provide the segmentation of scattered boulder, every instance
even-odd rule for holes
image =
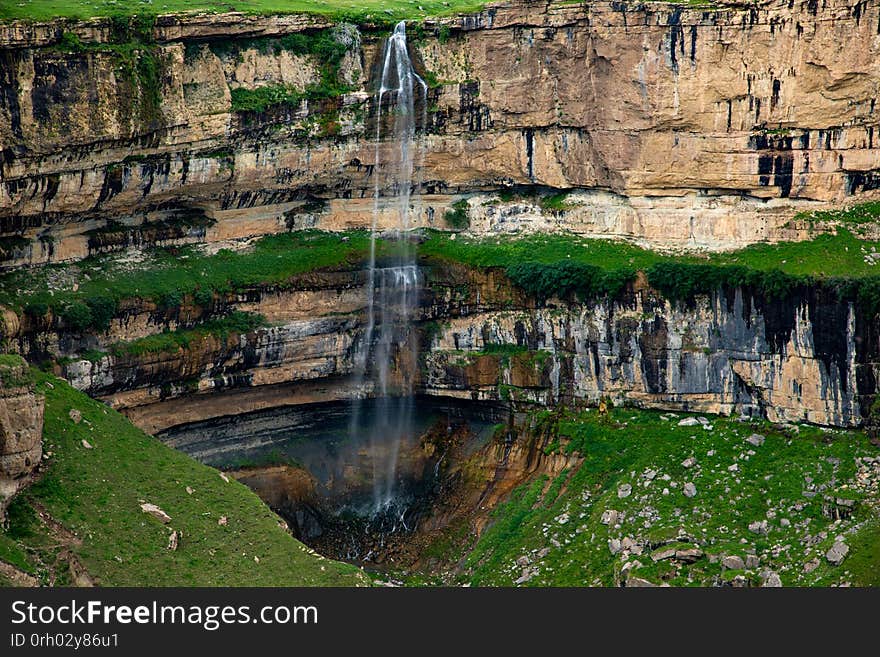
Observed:
[[[676,555],[676,549],[673,547],[661,547],[653,552],[651,555],[652,560],[656,562],[667,559],[673,559]]]
[[[218,525],[223,526],[227,526],[228,524],[228,519],[226,515],[222,516],[218,519]]]
[[[841,541],[836,541],[832,547],[826,552],[825,556],[827,560],[831,565],[836,566],[840,565],[844,560],[849,552],[849,548],[847,544]]]
[[[87,440],[83,439],[82,439],[81,443],[84,448],[89,450],[93,449],[93,447]]]
[[[230,481],[229,477],[223,472],[219,472],[219,476],[227,483],[231,482]]]
[[[760,575],[762,581],[761,586],[767,588],[778,588],[783,586],[780,576],[774,571],[766,571]]]
[[[619,553],[622,548],[622,542],[618,539],[610,539],[608,542],[608,546],[611,554],[615,555]]]
[[[745,569],[745,564],[742,558],[738,556],[734,555],[730,555],[722,558],[721,562],[723,567],[730,570],[741,570]]]
[[[700,425],[701,423],[699,419],[695,417],[688,417],[683,419],[678,422],[678,426],[691,427]]]
[[[681,465],[686,468],[690,468],[696,465],[697,461],[694,457],[689,457],[682,462]]]
[[[175,530],[170,534],[167,549],[171,551],[176,551],[179,543],[179,536],[178,531]]]
[[[191,495],[194,493],[194,489],[189,486],[187,486],[185,490],[186,490],[187,494]]]
[[[675,559],[687,563],[692,563],[697,561],[703,557],[703,551],[695,546],[690,548],[677,549],[675,552]]]
[[[804,564],[803,569],[804,573],[809,573],[815,570],[820,565],[820,561],[818,558],[814,558]]]
[[[82,420],[82,415],[80,411],[76,409],[71,409],[69,412],[69,417],[75,424],[79,424]]]
[[[156,505],[151,503],[141,503],[140,506],[143,512],[150,514],[162,522],[166,524],[171,521],[171,517],[166,512]]]
[[[748,569],[754,569],[758,567],[760,563],[760,561],[757,556],[752,554],[747,554],[745,560],[745,567]]]
[[[766,520],[762,520],[753,522],[748,525],[748,529],[753,533],[764,536],[768,535],[768,524]]]
[[[616,524],[618,520],[620,515],[619,511],[611,509],[608,509],[603,512],[601,516],[600,521],[603,525],[612,525]]]
[[[629,484],[621,484],[618,488],[618,497],[622,499],[627,497],[631,494],[632,490],[632,486]]]
[[[751,434],[745,441],[752,445],[752,446],[759,447],[763,445],[765,441],[765,436],[755,433],[757,434]]]
[[[656,587],[656,584],[646,579],[629,575],[625,582],[625,587]]]
[[[694,498],[697,494],[697,490],[695,486],[692,482],[688,482],[684,484],[683,491],[684,495],[689,498]]]

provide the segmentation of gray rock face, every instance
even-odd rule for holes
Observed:
[[[849,552],[849,548],[847,544],[841,541],[836,541],[832,547],[826,552],[825,557],[830,564],[834,566],[839,566],[844,560]]]
[[[742,558],[738,556],[734,555],[726,556],[722,559],[722,566],[727,569],[734,570],[741,570],[745,568],[745,564]]]
[[[12,497],[29,482],[28,476],[38,465],[42,456],[42,438],[44,401],[42,396],[36,394],[30,381],[28,368],[23,362],[19,365],[0,365],[0,450],[0,521],[5,517],[5,510]]]
[[[767,571],[761,574],[761,578],[762,582],[761,586],[767,588],[767,587],[774,588],[782,587],[783,585],[780,576],[776,572],[772,571]]]
[[[748,526],[749,531],[759,535],[766,536],[768,533],[768,524],[766,520],[751,522]]]
[[[765,437],[759,434],[752,434],[745,440],[750,444],[756,447],[763,445],[765,441]]]

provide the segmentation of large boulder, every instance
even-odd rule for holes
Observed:
[[[30,481],[30,475],[39,463],[42,455],[42,439],[44,400],[41,395],[36,394],[28,366],[18,357],[3,355],[0,359],[0,521],[5,517],[5,511],[11,498]]]

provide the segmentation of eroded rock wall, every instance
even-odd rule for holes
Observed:
[[[4,361],[0,366],[0,521],[4,518],[6,507],[13,496],[29,482],[29,476],[39,464],[42,456],[43,398],[35,392],[29,368],[24,362],[8,363]]]
[[[773,1],[748,6],[684,7],[666,3],[500,3],[472,16],[454,17],[411,30],[412,49],[420,71],[431,81],[418,195],[419,224],[444,227],[444,210],[458,197],[472,198],[474,232],[561,228],[592,235],[634,238],[653,245],[728,248],[763,240],[800,239],[810,232],[806,222],[791,220],[797,210],[874,194],[880,183],[876,101],[880,76],[880,4],[875,0]],[[366,30],[353,39],[339,74],[353,89],[339,97],[248,113],[233,111],[231,91],[283,84],[300,90],[320,76],[316,59],[262,46],[252,38],[276,37],[329,26],[317,17],[250,17],[219,15],[182,19],[160,18],[143,37],[159,72],[152,87],[128,71],[117,52],[93,46],[73,51],[58,42],[67,32],[90,44],[113,42],[112,25],[104,20],[0,27],[0,229],[6,265],[76,259],[95,252],[139,243],[220,240],[311,226],[333,229],[368,225],[372,211],[373,70],[384,31]],[[497,189],[519,186],[577,191],[572,208],[552,214],[518,204],[478,212]],[[315,198],[328,203],[312,212]]]
[[[438,264],[426,267],[415,339],[418,343],[418,391],[431,395],[541,405],[594,403],[603,398],[655,408],[763,416],[775,421],[803,421],[832,426],[864,425],[874,399],[880,354],[877,319],[821,287],[802,287],[778,299],[764,299],[748,289],[727,289],[686,302],[671,302],[647,286],[642,277],[619,298],[588,301],[552,299],[540,305],[512,286],[502,272]],[[141,426],[152,433],[177,424],[275,406],[301,404],[370,395],[372,391],[355,376],[354,359],[365,332],[366,292],[361,275],[336,272],[324,279],[312,274],[313,289],[253,291],[240,297],[235,307],[263,312],[274,325],[223,338],[205,335],[177,349],[107,354],[91,361],[77,356],[78,342],[61,339],[56,343],[73,347],[60,370],[75,386],[122,409]],[[105,347],[120,337],[112,329],[98,338]],[[42,339],[21,335],[22,344],[39,344]],[[396,366],[409,367],[402,358]]]

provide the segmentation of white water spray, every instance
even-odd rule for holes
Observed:
[[[355,371],[362,385],[370,380],[377,402],[374,416],[368,429],[374,469],[373,488],[374,514],[387,509],[393,504],[400,442],[413,428],[413,396],[412,365],[415,361],[415,341],[411,331],[418,300],[419,279],[414,243],[408,239],[408,231],[413,227],[411,201],[416,165],[414,153],[421,154],[416,141],[416,94],[422,94],[421,125],[425,125],[427,84],[414,71],[407,49],[405,23],[400,21],[385,44],[377,100],[374,169],[374,204],[368,275],[367,326],[355,360]],[[377,266],[377,243],[383,198],[393,198],[398,221],[381,236],[392,243],[391,254]],[[383,148],[383,102],[387,103],[391,117],[385,148]],[[352,413],[351,432],[363,431],[360,422],[360,403],[356,401]]]

